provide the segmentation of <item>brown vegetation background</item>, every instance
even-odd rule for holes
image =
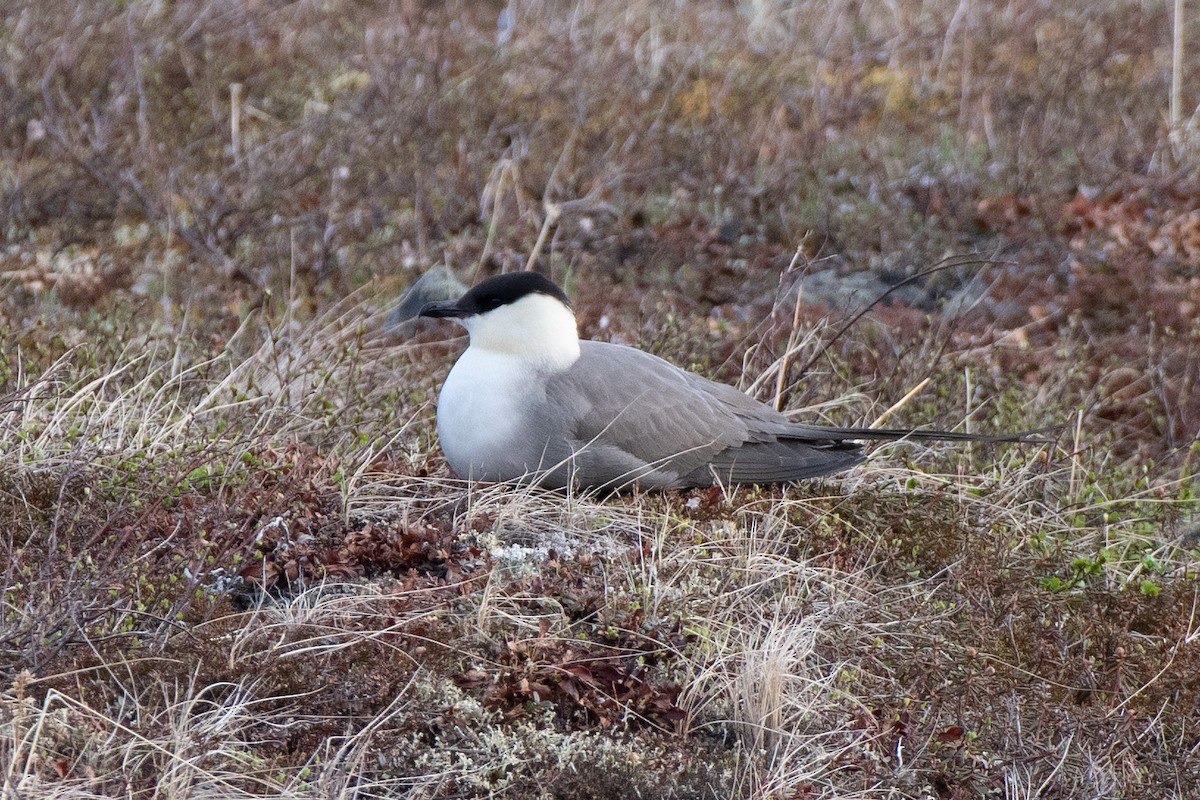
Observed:
[[[1188,797],[1200,792],[1196,465],[1200,444],[1200,191],[1194,119],[1168,124],[1171,81],[1181,84],[1184,110],[1200,103],[1200,67],[1186,17],[1183,61],[1173,68],[1171,5],[1160,2],[1041,3],[982,0],[667,2],[79,2],[6,2],[0,13],[0,766],[5,793],[31,797]],[[457,347],[439,327],[400,337],[384,321],[402,287],[439,262],[467,280],[532,265],[568,287],[586,336],[628,342],[835,424],[867,423],[892,408],[891,424],[997,431],[1054,427],[1054,445],[983,451],[888,449],[861,471],[825,485],[599,501],[456,483],[433,441],[431,398]]]

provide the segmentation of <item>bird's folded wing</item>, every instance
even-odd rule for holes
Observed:
[[[558,408],[573,408],[573,443],[576,450],[615,448],[636,462],[675,475],[686,475],[709,464],[718,453],[763,436],[703,384],[710,383],[657,357],[632,348],[584,340],[579,360],[566,372],[552,377],[548,386],[548,400]],[[721,386],[757,406],[752,399],[734,389]]]
[[[862,460],[858,446],[837,436],[806,435],[820,429],[804,427],[800,432],[785,416],[732,387],[711,381],[640,350],[585,340],[579,361],[568,371],[552,379],[550,387],[555,407],[575,409],[571,433],[577,468],[590,484],[609,484],[629,481],[678,486],[711,485],[714,480],[735,483],[764,483],[799,480],[840,471]]]
[[[737,483],[768,483],[800,480],[844,470],[863,459],[857,440],[910,438],[923,440],[1030,441],[1027,434],[984,436],[951,432],[823,427],[791,422],[783,414],[730,386],[711,381],[640,350],[586,340],[581,343],[581,358],[568,370],[549,379],[547,400],[557,409],[572,409],[567,429],[577,466],[590,485],[606,485],[637,480],[664,486],[709,485],[715,480]]]

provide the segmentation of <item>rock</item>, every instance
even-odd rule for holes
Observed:
[[[423,321],[418,316],[421,309],[429,302],[456,300],[467,292],[467,287],[455,277],[449,268],[444,265],[436,265],[424,273],[404,290],[384,325],[384,333],[401,336],[413,336],[419,329]]]

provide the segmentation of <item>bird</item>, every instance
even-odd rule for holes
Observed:
[[[790,484],[847,470],[863,461],[862,440],[1029,441],[1028,434],[981,435],[932,430],[837,427],[799,423],[732,386],[707,379],[642,350],[624,345],[579,338],[577,321],[568,298],[561,288],[540,273],[525,270],[486,278],[455,300],[426,303],[419,316],[454,320],[466,328],[470,343],[446,376],[436,404],[436,430],[445,459],[455,475],[474,481],[536,484],[546,488],[602,491],[667,490],[740,484]]]

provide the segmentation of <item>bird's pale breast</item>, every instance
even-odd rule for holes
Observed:
[[[532,448],[527,435],[531,384],[529,367],[517,357],[469,348],[452,367],[440,394],[437,411],[437,428],[443,451],[450,466],[460,477],[489,481],[512,480],[540,467],[539,458],[531,456]]]

